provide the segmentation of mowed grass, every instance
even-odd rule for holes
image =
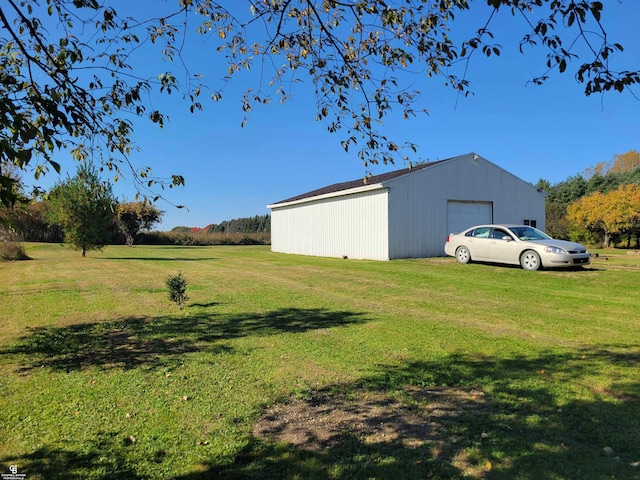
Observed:
[[[606,250],[585,270],[526,272],[522,269],[479,264],[459,265],[451,257],[380,262],[315,258],[271,253],[268,247],[108,247],[85,258],[59,245],[27,244],[30,261],[0,263],[0,474],[14,465],[30,479],[364,478],[624,479],[640,477],[640,256]],[[270,405],[313,398],[320,392],[327,398],[356,398],[362,391],[399,401],[427,421],[437,417],[440,430],[424,444],[409,446],[397,440],[374,443],[351,431],[321,451],[308,451],[254,436],[251,429]],[[430,393],[450,388],[483,398],[472,410],[454,405],[447,413],[430,411]],[[189,300],[182,310],[168,300],[164,279],[180,271],[187,279]]]

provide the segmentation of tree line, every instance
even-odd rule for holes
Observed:
[[[271,216],[268,214],[262,216],[257,215],[253,217],[233,219],[228,221],[224,221],[219,224],[212,224],[206,227],[206,231],[210,233],[269,233],[271,229]]]
[[[175,227],[168,232],[153,232],[140,236],[143,243],[156,244],[195,245],[201,246],[212,245],[262,245],[270,243],[271,231],[271,218],[269,214],[244,217],[224,221],[219,224],[210,224],[203,228],[182,226]]]
[[[616,156],[610,162],[603,162],[588,168],[583,172],[553,185],[548,181],[541,178],[535,186],[547,193],[546,206],[546,225],[547,233],[556,238],[569,239],[606,248],[612,245],[624,247],[640,247],[640,153],[634,150]]]
[[[269,244],[270,238],[271,218],[269,214],[229,220],[203,228],[193,227],[176,227],[169,232],[150,231],[152,227],[161,220],[164,213],[148,202],[132,201],[119,202],[115,199],[110,182],[101,179],[97,168],[88,162],[78,168],[76,175],[56,184],[48,193],[35,195],[31,198],[20,191],[13,205],[0,207],[0,240],[3,246],[17,241],[40,242],[66,242],[80,251],[84,257],[87,251],[100,249],[109,244],[125,244],[131,246],[134,242],[154,245],[219,245],[234,244],[238,245]],[[6,250],[13,252],[15,248]]]
[[[89,163],[84,163],[79,166],[75,175],[55,184],[49,192],[35,198],[29,198],[20,192],[14,204],[0,208],[0,237],[3,241],[64,242],[81,251],[83,257],[90,250],[98,250],[109,244],[122,244],[133,245],[136,237],[142,230],[148,230],[162,218],[163,212],[148,202],[118,202],[114,196],[111,184],[101,179],[97,168]]]
[[[251,217],[242,217],[223,221],[219,224],[210,224],[203,228],[182,226],[174,227],[170,232],[182,233],[205,234],[227,233],[230,234],[247,234],[270,233],[271,225],[271,218],[269,214],[259,215]]]

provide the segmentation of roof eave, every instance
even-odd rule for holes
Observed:
[[[371,185],[367,185],[360,187],[348,189],[316,196],[309,197],[297,200],[286,202],[277,203],[266,205],[270,209],[287,207],[332,198],[351,195],[366,192],[388,188],[381,183]]]

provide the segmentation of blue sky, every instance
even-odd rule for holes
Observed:
[[[479,51],[470,61],[468,76],[474,96],[459,98],[439,80],[430,82],[416,75],[411,87],[422,90],[421,104],[429,110],[429,115],[406,120],[389,117],[381,131],[398,142],[409,141],[418,144],[418,153],[410,156],[413,161],[435,161],[473,151],[528,182],[535,183],[542,177],[554,183],[581,172],[586,168],[633,149],[639,150],[640,102],[629,93],[585,96],[572,74],[552,72],[552,78],[541,87],[526,82],[545,71],[542,52],[522,56],[518,50],[519,31],[512,30],[513,20],[509,15],[500,15],[493,25],[495,41],[504,47],[501,57],[483,58]],[[153,98],[154,106],[171,117],[163,129],[144,121],[136,121],[134,139],[140,150],[131,155],[134,165],[152,165],[155,175],[165,177],[175,173],[185,175],[187,186],[161,192],[170,203],[160,201],[158,207],[166,212],[159,229],[168,230],[176,226],[204,226],[230,219],[268,213],[267,204],[334,183],[363,177],[367,172],[354,151],[346,154],[340,145],[341,135],[328,133],[324,123],[316,122],[312,83],[307,81],[292,88],[293,98],[282,106],[278,103],[253,109],[246,127],[240,128],[244,115],[240,107],[241,91],[257,81],[255,71],[237,77],[220,102],[213,103],[203,99],[204,111],[191,114],[178,95]],[[621,69],[640,69],[640,43],[637,39],[636,26],[640,13],[640,3],[636,0],[605,0],[605,22],[611,41],[622,43],[626,50],[619,57]],[[197,39],[188,59],[208,81],[215,84],[225,73],[225,64],[211,52],[213,41]],[[140,3],[118,2],[118,11],[133,7],[135,17],[149,16],[148,5],[168,6],[166,1],[146,0]],[[456,23],[462,29],[482,26],[486,12],[481,9],[459,17]],[[132,60],[139,71],[174,67],[161,65],[156,57],[148,54]],[[114,191],[118,197],[132,199],[135,192],[130,181],[124,179],[115,184]],[[407,166],[406,164],[371,166],[370,173],[377,174]],[[58,180],[57,174],[50,174],[38,184],[46,186]],[[74,166],[61,157],[62,164],[73,172]],[[186,209],[177,209],[170,204],[184,204]]]

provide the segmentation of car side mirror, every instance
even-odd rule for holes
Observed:
[[[506,235],[501,238],[506,241],[511,241],[513,240],[511,236]]]

